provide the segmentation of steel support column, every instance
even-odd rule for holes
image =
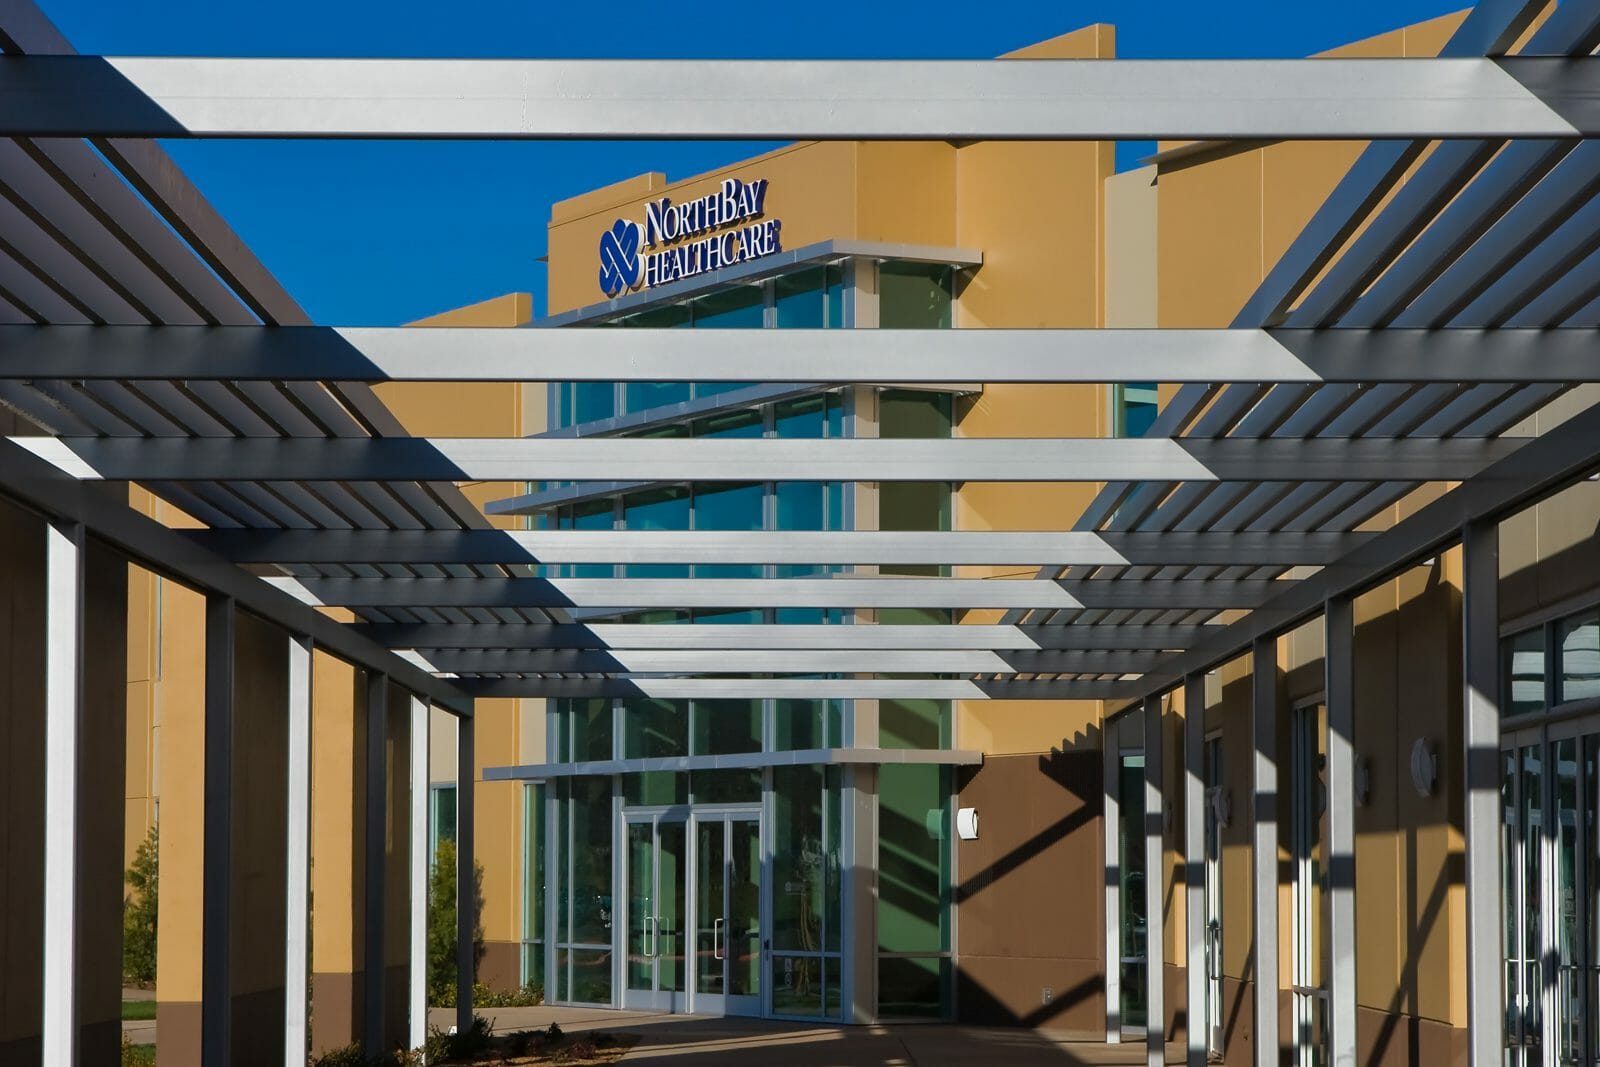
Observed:
[[[470,716],[457,716],[458,741],[457,750],[457,862],[456,879],[457,901],[457,972],[456,1025],[463,1034],[471,1025],[473,1014],[472,994],[475,976],[474,938],[476,927],[476,910],[474,864],[474,786],[476,771],[474,748],[474,719]]]
[[[235,675],[235,602],[229,597],[213,594],[206,598],[204,694],[204,755],[202,995],[201,1058],[202,1067],[225,1067],[232,1059],[231,1036],[232,908],[234,887],[232,853],[233,762]]]
[[[307,639],[291,635],[288,641],[287,767],[286,886],[285,1027],[285,1067],[302,1067],[308,1052],[307,1006],[308,981],[310,840],[311,682],[312,643]]]
[[[1279,962],[1277,702],[1277,654],[1275,637],[1267,636],[1253,642],[1251,676],[1253,744],[1252,765],[1253,812],[1252,885],[1254,965],[1255,1067],[1279,1067]]]
[[[1499,847],[1500,799],[1499,742],[1500,706],[1498,523],[1491,520],[1472,523],[1463,530],[1463,683],[1465,804],[1464,809],[1467,907],[1466,964],[1467,968],[1468,1058],[1469,1067],[1492,1067],[1501,1063],[1504,1041],[1501,926],[1503,919]]]
[[[1354,604],[1350,597],[1331,598],[1325,606],[1325,674],[1327,779],[1329,911],[1328,1036],[1331,1067],[1355,1067],[1357,1052],[1356,1015],[1356,932],[1354,802]]]
[[[1146,697],[1144,704],[1144,848],[1146,932],[1146,971],[1147,993],[1146,1054],[1149,1067],[1163,1067],[1165,1059],[1164,936],[1163,766],[1162,695]]]
[[[408,992],[407,1007],[408,1029],[407,1048],[421,1048],[426,1038],[427,1015],[427,903],[431,857],[428,853],[429,764],[430,704],[413,694],[410,699],[410,863]]]
[[[69,1065],[77,1063],[76,889],[78,878],[77,847],[77,795],[79,732],[82,707],[84,627],[84,527],[75,523],[46,523],[45,716],[44,893],[42,1063]]]
[[[1186,950],[1186,1027],[1188,1067],[1205,1067],[1207,1060],[1207,1034],[1206,990],[1207,980],[1205,914],[1205,812],[1204,739],[1205,676],[1196,674],[1184,677],[1184,886]]]
[[[1118,720],[1103,723],[1102,734],[1103,758],[1103,831],[1105,934],[1104,948],[1105,964],[1105,1019],[1107,1043],[1116,1044],[1121,1042],[1121,862],[1119,834],[1119,808],[1120,752]]]
[[[377,1055],[385,1049],[386,971],[386,923],[387,825],[389,784],[387,770],[387,720],[388,676],[380,673],[368,673],[366,690],[365,815],[364,847],[363,992],[362,1046],[367,1055]]]

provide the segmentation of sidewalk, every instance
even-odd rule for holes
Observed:
[[[1078,1035],[1021,1029],[914,1023],[849,1027],[812,1023],[673,1015],[591,1008],[537,1007],[480,1009],[497,1032],[544,1028],[554,1021],[567,1031],[596,1030],[639,1035],[640,1041],[622,1061],[630,1065],[736,1067],[758,1062],[763,1067],[1094,1067],[1146,1062],[1143,1044],[1111,1046]],[[436,1009],[429,1014],[432,1025],[449,1026],[455,1018],[452,1011]],[[1169,1046],[1168,1063],[1182,1063],[1182,1049]]]

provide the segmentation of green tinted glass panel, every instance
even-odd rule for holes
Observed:
[[[616,414],[615,385],[610,382],[580,382],[573,385],[574,403],[573,422],[579,424],[591,421],[613,418]]]
[[[729,803],[758,802],[761,796],[761,772],[757,770],[730,769],[726,770],[709,770],[692,772],[690,784],[694,803]]]
[[[942,749],[950,746],[951,702],[940,700],[884,700],[879,703],[880,735],[880,748]]]
[[[779,699],[775,702],[774,715],[774,749],[780,751],[806,750],[827,747],[823,729],[823,701]]]
[[[879,320],[881,328],[949,328],[951,324],[953,270],[944,264],[882,263],[879,268]]]
[[[567,716],[571,741],[571,760],[576,761],[608,760],[614,758],[612,703],[610,699],[575,699],[570,701]]]
[[[598,531],[614,529],[615,524],[613,501],[609,499],[582,501],[572,506],[572,529]],[[609,565],[575,565],[567,568],[570,576],[580,578],[614,577],[615,569]]]
[[[827,323],[827,301],[826,280],[823,269],[817,268],[780,276],[774,280],[774,297],[776,312],[776,325],[781,328],[823,328]]]
[[[880,958],[878,962],[878,1012],[881,1018],[939,1018],[947,1015],[949,976],[949,961],[941,958]]]
[[[673,771],[650,771],[622,776],[623,801],[626,806],[660,806],[684,804],[688,802],[688,783],[686,774]]]
[[[774,411],[774,425],[779,438],[818,438],[826,436],[826,396],[814,395],[794,400],[782,402],[776,405]]]
[[[774,950],[820,951],[823,947],[824,898],[823,775],[821,766],[774,767],[773,774],[773,911],[772,942]]]
[[[926,391],[884,389],[879,396],[879,436],[883,438],[917,439],[948,438],[951,432],[951,398],[949,394]]]
[[[643,699],[628,699],[623,702],[624,734],[624,759],[670,757],[687,755],[688,714],[687,701]]]
[[[749,484],[697,486],[694,502],[694,527],[699,530],[761,530],[764,525],[765,497],[764,486],[759,483]],[[746,578],[761,577],[760,565],[713,565],[697,564],[694,569],[695,576],[701,578]]]
[[[609,1005],[611,1001],[611,966],[612,954],[609,949],[599,950],[574,949],[571,953],[572,965],[572,985],[571,1000],[575,1002]]]
[[[762,705],[760,700],[728,700],[698,700],[693,707],[693,732],[691,755],[712,755],[757,752],[762,749]]]
[[[772,955],[772,996],[773,1012],[778,1015],[819,1016],[823,1014],[823,960],[818,957],[798,957],[790,955]]]
[[[938,952],[948,950],[948,830],[949,816],[947,767],[885,764],[879,771],[879,876],[878,929],[880,950],[892,952]]]
[[[837,765],[824,768],[824,846],[823,853],[824,901],[824,950],[837,953],[841,949],[843,845],[842,840],[842,771]]]
[[[570,830],[571,852],[571,941],[575,943],[610,944],[612,940],[612,903],[611,857],[612,851],[611,780],[607,778],[571,778]]]

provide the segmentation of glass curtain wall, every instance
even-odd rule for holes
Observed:
[[[1594,1064],[1600,1055],[1600,816],[1600,608],[1591,608],[1512,635],[1503,640],[1502,819],[1501,841],[1506,1055],[1507,1067],[1541,1067],[1548,1064]]]

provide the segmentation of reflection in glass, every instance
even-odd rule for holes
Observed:
[[[1561,668],[1559,702],[1566,702],[1600,697],[1600,610],[1592,610],[1563,621],[1558,629],[1561,652]]]
[[[1502,641],[1502,677],[1506,692],[1502,694],[1502,714],[1515,715],[1539,711],[1545,707],[1546,654],[1543,627],[1538,627],[1512,636]]]

